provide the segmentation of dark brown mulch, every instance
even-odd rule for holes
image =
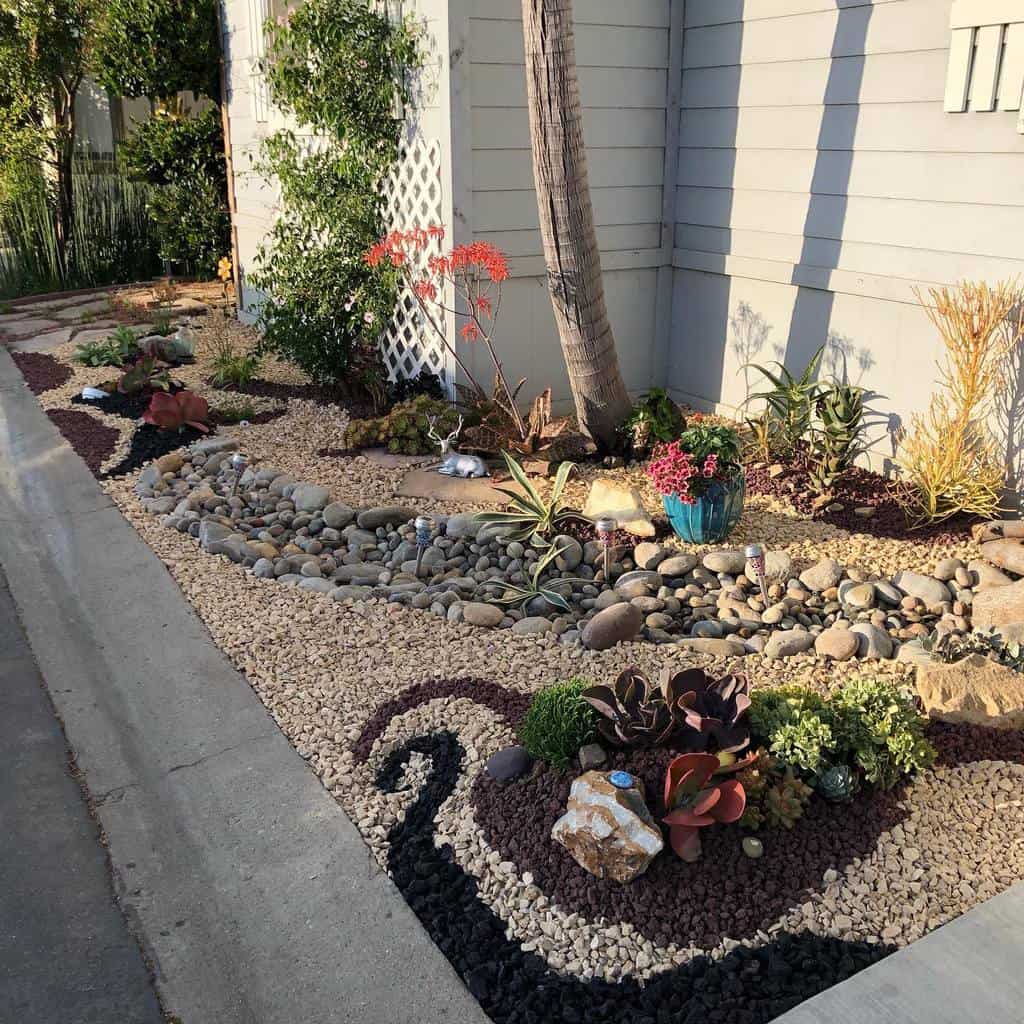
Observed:
[[[860,467],[854,467],[842,476],[835,487],[833,502],[843,506],[842,511],[815,510],[806,463],[799,458],[787,466],[783,473],[773,478],[766,464],[757,464],[745,467],[748,494],[768,495],[784,500],[799,512],[848,531],[880,537],[921,542],[951,543],[960,541],[969,534],[971,525],[979,521],[977,517],[962,515],[935,525],[917,528],[908,520],[898,500],[894,483],[879,474]],[[861,507],[870,507],[875,510],[871,517],[858,516],[854,510]]]
[[[28,386],[36,396],[64,384],[71,379],[72,373],[71,368],[46,353],[22,352],[11,352],[13,360],[25,379]]]
[[[655,943],[713,948],[724,938],[749,939],[803,899],[803,894],[821,889],[823,873],[830,868],[838,870],[875,849],[879,835],[904,819],[907,812],[900,807],[900,791],[860,793],[849,805],[813,800],[792,830],[761,830],[766,852],[762,860],[752,860],[743,855],[738,828],[709,828],[702,837],[703,856],[693,865],[671,855],[658,857],[644,874],[627,886],[590,876],[550,835],[553,824],[565,811],[572,777],[540,765],[531,777],[509,784],[497,783],[481,772],[471,792],[475,816],[487,843],[522,872],[531,872],[542,891],[565,911],[629,922]],[[665,767],[673,755],[666,750],[612,755],[611,767],[627,769],[643,780],[651,811],[659,812]]]
[[[468,698],[487,707],[504,718],[514,729],[518,726],[531,700],[531,695],[519,693],[483,679],[464,678],[452,680],[429,680],[412,686],[395,698],[381,705],[367,721],[352,749],[358,763],[368,760],[374,744],[394,717],[438,698]]]
[[[76,453],[80,456],[94,475],[100,477],[100,468],[104,460],[112,455],[119,438],[118,430],[101,422],[86,412],[68,409],[47,410],[47,415],[57,427]]]

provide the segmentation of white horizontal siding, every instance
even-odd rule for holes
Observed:
[[[575,26],[594,25],[603,27],[624,26],[644,26],[662,28],[668,28],[670,16],[670,0],[634,0],[628,3],[621,0],[575,0],[573,5]],[[482,19],[501,19],[521,26],[520,4],[515,0],[474,0],[472,7],[473,16]]]
[[[588,152],[618,148],[664,148],[666,136],[666,117],[662,108],[631,109],[626,117],[620,109],[587,107],[583,127]],[[529,150],[531,146],[528,121],[524,107],[493,108],[475,106],[472,111],[471,143],[474,150]]]
[[[574,32],[577,67],[616,68],[646,68],[665,69],[668,65],[668,35],[665,29],[646,27],[605,26],[577,24]],[[471,52],[474,63],[513,64],[521,68],[524,62],[524,42],[520,22],[474,18],[471,22]]]
[[[661,187],[664,174],[664,148],[625,148],[607,149],[587,146],[587,156],[589,181],[592,188],[621,187]],[[474,153],[474,188],[478,191],[496,191],[534,188],[534,181],[531,151],[526,150],[481,150]]]
[[[626,110],[632,108],[645,108],[664,109],[667,83],[666,71],[658,69],[614,68],[579,68],[579,86],[585,108],[599,107]],[[471,71],[471,94],[473,107],[518,107],[525,111],[527,98],[524,70],[522,66],[511,65],[473,64]]]
[[[747,26],[762,20],[785,18],[793,15],[831,12],[840,9],[872,6],[872,0],[687,0],[685,7],[685,24],[687,28],[721,24],[742,23]],[[906,0],[874,0],[873,6],[880,7],[888,3],[902,3]]]
[[[478,236],[492,232],[539,228],[536,193],[532,188],[528,190],[496,192],[474,192],[474,226]],[[599,226],[660,223],[662,194],[660,187],[642,188],[591,188],[595,221]]]

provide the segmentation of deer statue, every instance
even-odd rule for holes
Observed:
[[[437,470],[439,474],[463,478],[477,478],[489,476],[486,465],[480,457],[461,454],[453,450],[453,443],[461,432],[464,421],[460,414],[457,427],[445,437],[441,437],[437,431],[437,417],[428,415],[428,436],[439,445],[442,460]]]

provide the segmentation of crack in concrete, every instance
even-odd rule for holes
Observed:
[[[193,761],[187,762],[173,766],[166,771],[167,775],[189,768],[193,768],[210,760],[239,749],[249,744],[262,739],[270,739],[274,733],[261,733],[220,750],[204,755]]]

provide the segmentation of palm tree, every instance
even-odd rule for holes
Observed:
[[[616,428],[629,413],[631,403],[620,371],[611,326],[608,319],[587,174],[576,66],[571,0],[522,0],[527,80],[534,173],[550,293],[580,427],[603,448],[614,445]]]

